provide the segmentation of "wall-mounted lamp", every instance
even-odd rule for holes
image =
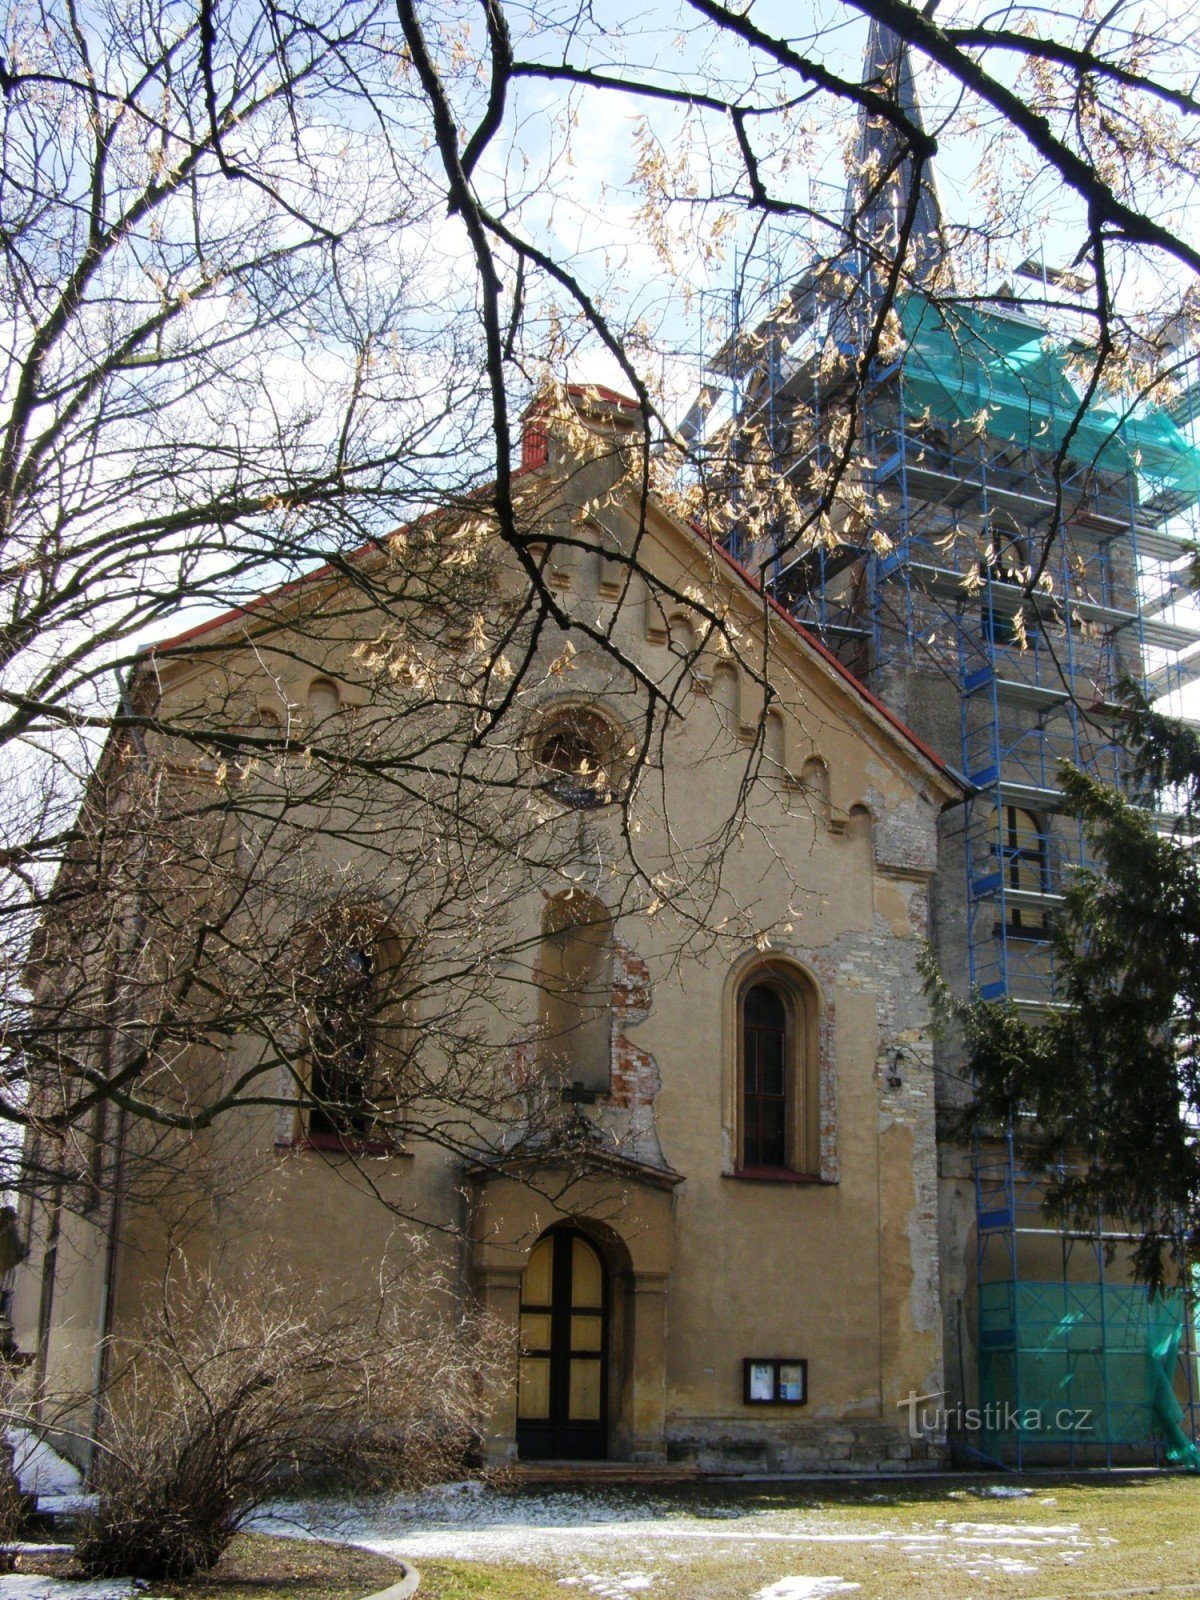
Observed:
[[[903,1078],[900,1069],[900,1063],[904,1053],[903,1047],[893,1046],[888,1053],[887,1087],[894,1090],[903,1087]]]

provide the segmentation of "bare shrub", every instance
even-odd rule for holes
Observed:
[[[247,1271],[233,1288],[203,1274],[169,1288],[136,1337],[122,1343],[114,1367],[95,1483],[99,1499],[76,1540],[76,1559],[88,1574],[161,1579],[186,1577],[215,1563],[246,1518],[290,1480],[339,1478],[361,1487],[414,1486],[463,1471],[479,1448],[475,1424],[480,1382],[500,1360],[498,1332],[485,1319],[456,1317],[425,1277],[418,1294],[407,1277],[371,1304],[315,1305],[310,1291]]]
[[[24,1530],[26,1509],[13,1463],[13,1453],[0,1432],[0,1573],[11,1571],[15,1563],[14,1553],[9,1547],[19,1538]]]

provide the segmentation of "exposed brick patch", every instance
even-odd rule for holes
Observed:
[[[652,988],[647,961],[617,937],[613,942],[613,999],[615,1031],[640,1024],[649,1016],[652,1006]]]
[[[631,1112],[650,1109],[662,1086],[661,1074],[654,1057],[640,1050],[621,1034],[614,1033],[611,1097],[610,1102],[614,1107]]]
[[[653,1002],[653,988],[646,960],[619,938],[613,940],[613,974],[611,1084],[608,1108],[610,1123],[614,1112],[624,1127],[613,1125],[613,1132],[640,1159],[661,1163],[663,1158],[655,1127],[654,1105],[663,1085],[657,1059],[631,1042],[625,1031],[642,1023],[650,1014]]]
[[[649,1113],[662,1086],[661,1073],[653,1056],[641,1050],[628,1039],[624,1030],[642,1023],[650,1013],[653,996],[648,965],[646,960],[617,938],[613,946],[613,1004],[611,1105],[626,1111]]]
[[[938,865],[936,824],[928,807],[916,801],[903,804],[889,803],[887,797],[871,789],[865,797],[874,819],[873,835],[876,865],[885,871],[889,868],[932,875]]]

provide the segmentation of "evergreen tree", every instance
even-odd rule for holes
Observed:
[[[964,1132],[983,1138],[1011,1124],[1024,1162],[1047,1172],[1047,1207],[1060,1220],[1092,1226],[1098,1213],[1138,1235],[1134,1262],[1140,1278],[1157,1288],[1193,1255],[1200,1240],[1200,862],[1194,842],[1200,823],[1200,736],[1188,726],[1161,715],[1130,693],[1128,722],[1132,780],[1126,794],[1065,763],[1060,770],[1065,812],[1083,822],[1091,865],[1073,871],[1052,931],[1062,1007],[1043,1019],[1023,1017],[1011,1002],[955,1004],[934,976],[942,1008],[967,1034],[977,1094],[963,1121]],[[1170,805],[1170,822],[1165,827],[1160,805]]]

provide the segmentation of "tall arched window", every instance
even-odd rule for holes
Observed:
[[[543,915],[539,1012],[539,1052],[543,1069],[566,1084],[595,1092],[608,1093],[611,1074],[612,964],[612,922],[610,913],[599,900],[577,889],[550,899]]]
[[[737,1167],[745,1175],[820,1176],[819,1073],[816,997],[808,980],[788,963],[776,961],[751,973],[739,989],[737,1007],[738,1045],[737,1082]]]
[[[346,1135],[357,1138],[365,1137],[371,1120],[372,1021],[376,1005],[376,955],[370,944],[356,941],[330,953],[316,975],[316,993],[312,1005],[313,1021],[309,1039],[311,1105],[308,1124],[309,1134]]]
[[[787,1167],[788,1057],[788,1022],[785,1004],[777,989],[766,983],[756,983],[745,993],[742,1009],[743,1035],[743,1121],[742,1138],[744,1167]]]
[[[1007,595],[1006,590],[1018,590],[1028,579],[1030,568],[1028,543],[1019,532],[994,526],[981,566],[981,574],[990,579],[990,601],[985,598],[982,615],[984,637],[994,645],[1007,646],[1017,642],[1016,611],[1021,609],[1026,643],[1031,642],[1036,631],[1036,617],[1031,607],[1021,604],[1020,595]]]
[[[302,983],[306,1029],[307,1085],[304,1133],[311,1143],[387,1141],[394,1137],[402,1098],[399,1092],[409,1045],[407,1012],[399,991],[401,955],[399,942],[379,913],[363,906],[338,906],[309,929],[304,942]]]
[[[1009,932],[1034,938],[1043,938],[1047,930],[1047,917],[1043,906],[1022,902],[1021,896],[1029,894],[1043,895],[1049,891],[1049,864],[1046,832],[1040,818],[1032,811],[1013,805],[1004,805],[1000,812],[1001,846],[1006,892],[1006,926]]]

